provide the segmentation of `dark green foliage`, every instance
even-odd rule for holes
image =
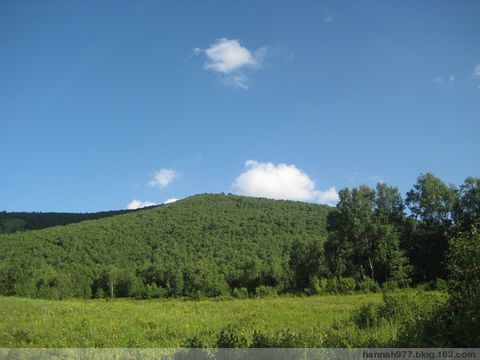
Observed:
[[[447,274],[445,254],[448,248],[448,238],[453,235],[454,215],[455,204],[458,204],[458,197],[454,187],[447,185],[431,173],[427,173],[419,176],[413,189],[407,193],[406,202],[409,207],[413,218],[419,221],[418,226],[413,230],[410,240],[407,245],[407,250],[410,260],[414,266],[415,270],[415,279],[418,281],[428,282],[439,277],[445,278]]]
[[[277,291],[274,287],[262,285],[259,285],[255,290],[255,296],[258,297],[268,297],[277,296]]]
[[[352,277],[348,277],[346,278],[339,278],[338,281],[337,291],[341,294],[351,294],[355,291],[356,285],[355,279],[351,278]]]
[[[279,201],[228,195],[198,195],[175,203],[106,218],[39,230],[0,235],[0,294],[52,298],[83,297],[124,297],[153,298],[163,296],[206,296],[211,297],[229,295],[234,288],[245,288],[252,296],[260,286],[283,291],[303,291],[310,281],[303,281],[302,276],[323,276],[323,242],[326,237],[325,220],[331,208],[327,206],[287,201]],[[307,260],[309,265],[307,269],[302,262]]]
[[[354,322],[360,329],[364,329],[376,326],[378,326],[380,321],[380,317],[378,313],[378,307],[373,304],[364,304],[354,312],[352,317]]]
[[[403,203],[397,189],[383,184],[378,186],[376,191],[364,185],[352,190],[344,189],[339,192],[340,201],[335,210],[329,213],[327,227],[329,232],[328,240],[325,244],[325,255],[329,262],[330,271],[337,276],[352,277],[356,279],[364,279],[369,277],[380,283],[393,279],[404,285],[408,284],[410,270],[404,253],[400,247],[400,228],[403,222]]]
[[[400,335],[401,345],[432,347],[480,347],[480,233],[476,227],[472,227],[469,231],[460,234],[450,240],[450,248],[448,254],[448,262],[450,275],[449,288],[449,299],[447,303],[439,307],[433,312],[420,318],[405,329]]]
[[[246,348],[250,346],[251,340],[248,335],[246,331],[240,327],[233,325],[229,325],[221,330],[219,333],[216,344],[216,347],[223,348]]]
[[[469,231],[473,226],[480,227],[480,178],[468,177],[457,191],[457,202],[455,205],[454,215],[456,223],[461,231]]]
[[[57,226],[66,225],[83,221],[90,220],[99,219],[132,212],[137,210],[118,210],[116,211],[109,211],[93,213],[58,213],[50,212],[44,213],[30,212],[0,212],[0,233],[10,233],[18,231],[34,230]]]
[[[357,283],[357,291],[362,292],[368,293],[369,292],[378,292],[380,289],[379,285],[373,279],[369,278],[364,278],[366,279],[363,279]]]
[[[239,299],[245,299],[249,297],[249,294],[247,289],[245,288],[234,288],[232,291],[232,296]]]

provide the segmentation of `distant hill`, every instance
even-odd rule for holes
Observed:
[[[0,212],[0,233],[10,233],[18,231],[35,230],[54,226],[71,224],[87,220],[99,219],[127,213],[136,210],[119,210],[115,211],[109,211],[93,213],[70,213],[48,212]]]
[[[98,216],[98,220],[90,220],[37,230],[0,235],[0,294],[50,298],[104,296],[111,294],[118,296],[158,296],[162,295],[179,296],[198,294],[213,296],[229,293],[234,289],[244,288],[251,292],[260,286],[270,286],[279,289],[303,289],[304,284],[297,282],[296,271],[316,271],[325,264],[322,251],[326,235],[326,217],[331,209],[329,206],[288,201],[281,201],[221,194],[223,195],[198,195],[170,204],[118,215],[113,213],[83,214],[87,216]],[[82,217],[65,215],[65,221],[52,218],[51,224],[60,224]],[[21,217],[31,229],[35,218]],[[49,223],[44,217],[43,224]]]

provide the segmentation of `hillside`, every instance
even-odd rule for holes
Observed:
[[[331,208],[327,206],[296,202],[223,195],[198,195],[170,204],[110,217],[43,229],[0,235],[0,294],[50,298],[105,296],[112,294],[116,296],[180,296],[196,294],[211,296],[225,294],[236,288],[245,288],[252,292],[261,285],[274,286],[280,290],[303,290],[305,284],[297,280],[305,278],[303,271],[316,271],[325,264],[322,251],[326,236],[325,221]]]
[[[18,231],[34,230],[61,225],[66,225],[83,221],[97,219],[128,213],[137,210],[120,210],[116,211],[110,211],[91,213],[80,213],[36,212],[0,212],[0,233],[12,233]]]

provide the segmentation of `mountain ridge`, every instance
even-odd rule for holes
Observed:
[[[327,234],[325,226],[326,216],[332,208],[325,205],[247,197],[229,194],[198,194],[176,202],[103,218],[41,229],[0,235],[0,274],[4,280],[0,285],[0,294],[56,298],[101,296],[109,292],[117,296],[134,296],[148,286],[159,289],[170,296],[186,296],[199,291],[212,296],[228,293],[235,288],[245,288],[252,292],[257,286],[269,286],[284,289],[294,286],[291,253],[292,247],[313,245],[317,248],[322,248]]]

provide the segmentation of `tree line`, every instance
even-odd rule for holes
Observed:
[[[420,176],[404,199],[397,188],[384,183],[378,184],[374,189],[364,185],[351,189],[345,188],[339,192],[340,200],[335,208],[322,205],[244,197],[233,195],[197,195],[175,203],[105,218],[66,225],[0,235],[0,294],[59,299],[63,298],[122,297],[152,298],[188,296],[192,297],[232,295],[237,297],[260,296],[282,293],[345,293],[421,285],[440,287],[454,275],[449,262],[453,239],[467,238],[478,229],[480,216],[480,178],[469,177],[460,186],[448,185],[429,172]],[[478,250],[478,240],[469,245]]]

